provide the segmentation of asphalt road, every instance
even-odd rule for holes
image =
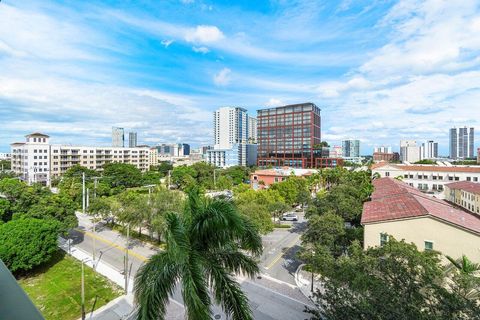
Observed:
[[[292,259],[299,243],[300,233],[306,223],[301,220],[290,229],[277,229],[269,235],[264,237],[265,250],[260,263],[262,274],[256,279],[239,278],[242,288],[249,298],[251,307],[256,320],[284,320],[307,319],[308,315],[303,312],[305,305],[310,304],[309,300],[303,296],[298,288],[296,288],[293,275],[299,262],[292,261]],[[87,252],[93,252],[94,246],[96,257],[118,270],[123,270],[126,247],[126,240],[124,236],[101,225],[100,223],[96,225],[96,233],[92,232],[92,224],[87,216],[79,215],[79,228],[70,232],[70,236],[75,246]],[[136,273],[139,267],[153,254],[158,250],[154,247],[136,240],[132,240],[129,247],[129,262],[132,276]],[[183,305],[180,289],[178,289],[172,298],[177,305]],[[213,311],[218,319],[226,319],[220,307],[215,306]],[[179,316],[173,314],[171,318]]]

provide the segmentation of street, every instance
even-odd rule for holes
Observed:
[[[310,301],[305,297],[295,285],[294,274],[299,263],[294,260],[294,256],[300,242],[300,233],[306,224],[301,217],[299,223],[294,223],[291,229],[277,229],[263,238],[265,250],[260,262],[261,274],[255,279],[237,278],[242,288],[249,298],[251,307],[256,319],[265,320],[277,320],[308,319],[308,315],[303,312],[305,305],[311,305]],[[85,251],[92,253],[95,246],[95,257],[119,271],[123,271],[125,253],[126,249],[126,238],[117,232],[110,229],[97,222],[95,234],[89,217],[82,214],[77,214],[79,221],[79,228],[70,232],[70,237],[73,241],[72,245]],[[130,273],[132,277],[143,263],[159,250],[153,246],[131,238],[128,252]],[[180,289],[177,289],[172,299],[176,308],[169,307],[168,319],[178,319],[179,306],[183,305]],[[213,310],[216,319],[227,319],[219,306],[215,306]]]

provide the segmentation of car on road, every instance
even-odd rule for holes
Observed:
[[[282,218],[283,221],[298,221],[298,216],[296,214],[292,213],[287,213],[283,215]]]

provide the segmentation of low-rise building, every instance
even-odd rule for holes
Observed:
[[[399,178],[409,185],[418,189],[421,191],[432,194],[440,198],[444,198],[444,186],[449,183],[459,181],[463,181],[480,182],[480,166],[457,166],[449,164],[439,165],[423,165],[395,164],[383,162],[377,164],[373,164],[371,168],[373,176]]]
[[[0,160],[10,160],[11,158],[11,153],[0,153]]]
[[[250,178],[250,182],[252,189],[257,190],[264,189],[270,187],[273,183],[281,182],[287,179],[292,176],[303,177],[307,177],[317,172],[317,170],[313,169],[302,169],[298,168],[282,167],[284,168],[267,169],[257,170],[251,174]]]
[[[69,168],[75,165],[79,165],[94,170],[101,170],[105,164],[114,162],[131,164],[143,171],[149,170],[149,149],[147,146],[134,148],[114,147],[94,147],[82,146],[56,145],[50,144],[48,135],[38,133],[34,133],[26,136],[26,141],[11,144],[12,152],[11,166],[13,171],[19,175],[21,179],[30,184],[35,183],[39,183],[49,185],[52,178],[57,178],[64,174]]]
[[[364,204],[361,222],[364,227],[364,248],[380,246],[387,242],[389,236],[415,244],[419,250],[436,250],[455,259],[465,255],[474,262],[480,262],[480,218],[456,208],[445,201],[427,195],[399,180],[388,178],[374,179],[374,191],[369,202]]]
[[[445,200],[455,204],[473,213],[480,215],[480,183],[476,183],[468,181],[461,181],[457,182],[451,183],[445,185]]]
[[[399,153],[395,152],[390,153],[382,152],[374,152],[373,155],[373,161],[376,162],[383,162],[381,161],[390,162],[396,162],[400,161],[400,157]]]

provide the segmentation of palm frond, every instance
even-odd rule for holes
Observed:
[[[162,252],[155,255],[139,269],[135,277],[134,288],[135,301],[136,301],[137,320],[153,320],[164,319],[166,311],[166,307],[170,295],[172,295],[175,288],[175,284],[179,275],[178,262],[172,261],[167,253]]]
[[[175,255],[175,259],[180,259],[182,260],[186,258],[186,252],[189,250],[190,246],[188,235],[184,224],[182,220],[178,214],[172,212],[166,213],[165,222],[166,226],[165,231],[165,236],[168,254]]]
[[[218,304],[221,304],[224,311],[232,320],[253,320],[253,316],[248,301],[248,299],[241,289],[240,285],[236,282],[230,274],[226,272],[222,266],[217,264],[211,260],[207,260],[207,271],[210,277],[210,282],[214,292],[215,299]]]
[[[189,320],[205,320],[210,319],[211,312],[210,308],[211,302],[208,290],[208,284],[204,274],[204,271],[201,265],[202,258],[196,255],[192,250],[188,263],[184,265],[181,271],[182,283],[182,294],[187,312],[187,316]]]
[[[260,256],[263,251],[263,246],[261,237],[255,225],[247,218],[242,216],[244,227],[244,231],[240,239],[241,249],[246,250],[255,256]]]
[[[218,250],[211,253],[208,257],[209,260],[213,261],[217,264],[222,265],[228,273],[245,274],[250,277],[254,277],[259,272],[259,268],[256,261],[238,250],[238,248],[226,248],[224,249]]]

